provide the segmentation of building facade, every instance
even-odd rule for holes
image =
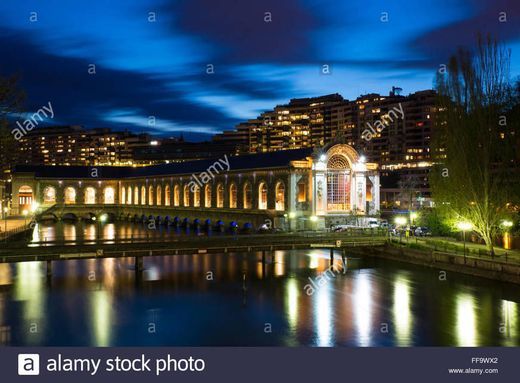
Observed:
[[[130,219],[145,216],[170,221],[174,218],[235,222],[240,225],[250,224],[255,227],[266,224],[277,228],[293,230],[323,228],[335,223],[348,223],[355,219],[359,222],[359,217],[375,216],[379,213],[379,176],[377,164],[367,162],[348,144],[335,143],[318,150],[302,149],[219,158],[215,160],[205,160],[166,164],[137,168],[132,167],[18,166],[13,173],[12,187],[13,195],[11,214],[28,214],[33,211],[36,216],[51,215],[59,219],[67,214],[79,218],[90,217],[107,211],[120,218]]]

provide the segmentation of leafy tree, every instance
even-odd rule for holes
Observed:
[[[437,79],[437,89],[439,94],[437,123],[433,144],[433,152],[436,164],[432,169],[430,179],[433,195],[438,207],[457,219],[471,222],[474,230],[484,241],[490,253],[494,254],[493,241],[500,230],[500,222],[511,214],[513,207],[518,205],[519,193],[519,163],[515,151],[519,139],[518,118],[512,118],[518,109],[512,84],[509,78],[510,51],[489,37],[485,40],[480,37],[477,49],[473,52],[462,49],[450,59],[446,73],[439,73]]]

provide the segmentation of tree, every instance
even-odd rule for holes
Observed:
[[[24,92],[20,90],[18,86],[19,80],[17,76],[3,77],[0,74],[0,170],[2,173],[1,178],[5,171],[9,169],[14,162],[17,150],[17,143],[14,137],[11,133],[13,117],[20,113],[25,96]]]
[[[450,213],[453,218],[471,222],[474,230],[484,241],[490,253],[494,254],[493,240],[500,230],[500,222],[510,214],[512,207],[518,204],[519,164],[515,154],[516,141],[519,137],[518,118],[511,118],[516,104],[513,87],[509,78],[510,51],[489,37],[485,40],[479,38],[477,49],[473,52],[462,49],[450,59],[446,72],[437,76],[438,104],[438,117],[432,146],[435,163],[430,175],[430,181],[433,195],[438,207]]]

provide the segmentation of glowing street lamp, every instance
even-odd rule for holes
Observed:
[[[513,226],[513,222],[512,221],[504,220],[501,224],[504,228],[505,230],[503,239],[504,249],[511,249],[511,238],[509,230]],[[507,254],[506,252],[506,256],[507,258]]]
[[[411,212],[410,215],[411,224],[414,225],[415,220],[418,218],[418,214],[415,212]]]
[[[464,263],[466,263],[466,253],[465,236],[465,232],[470,230],[474,227],[473,226],[470,222],[464,221],[462,221],[457,223],[457,226],[459,230],[462,230],[463,234],[463,243],[464,259]]]
[[[506,230],[507,230],[513,226],[513,222],[511,221],[505,220],[502,222],[502,226],[506,228]]]

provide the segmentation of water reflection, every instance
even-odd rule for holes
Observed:
[[[466,293],[459,293],[456,298],[456,324],[457,346],[477,346],[478,344],[477,331],[476,310],[474,297]]]
[[[518,286],[508,285],[461,276],[449,285],[429,277],[436,271],[399,264],[369,260],[351,262],[348,273],[336,272],[323,283],[317,283],[317,279],[329,268],[329,252],[315,249],[311,251],[282,251],[274,253],[226,254],[189,254],[146,258],[144,275],[136,277],[132,258],[53,261],[53,277],[46,279],[45,264],[32,262],[0,266],[0,331],[9,331],[9,336],[0,335],[0,341],[13,345],[148,345],[169,346],[231,345],[396,346],[430,345],[435,346],[520,346],[519,302],[510,297],[520,296]],[[161,320],[156,335],[150,336],[146,327],[153,311],[153,322]],[[267,336],[260,330],[266,322],[273,324],[273,332]],[[314,292],[307,295],[305,288],[312,281],[316,284]],[[388,332],[381,331],[384,324],[388,324]],[[119,232],[119,228],[107,229]]]
[[[409,279],[401,274],[396,276],[394,284],[393,307],[393,316],[395,328],[396,344],[400,346],[408,346],[412,344],[411,334],[412,324],[412,318],[410,298],[411,296]]]

